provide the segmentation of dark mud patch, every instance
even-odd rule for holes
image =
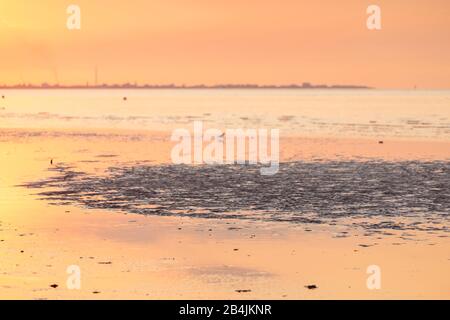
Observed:
[[[397,230],[448,231],[448,219],[450,211],[450,162],[443,161],[423,162],[414,161],[404,162],[371,161],[367,162],[347,161],[329,162],[294,162],[281,164],[279,172],[271,176],[260,175],[259,166],[231,165],[203,165],[199,166],[173,165],[122,167],[111,167],[102,175],[93,175],[78,171],[71,167],[60,166],[51,169],[57,174],[48,179],[27,183],[25,187],[43,189],[38,193],[40,197],[54,204],[75,204],[89,208],[119,210],[130,213],[171,216],[183,216],[220,219],[228,218],[296,223],[325,223],[334,224],[342,218],[379,218],[363,222],[356,221],[349,224],[376,231],[389,229]]]

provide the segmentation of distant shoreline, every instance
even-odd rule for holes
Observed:
[[[134,84],[110,85],[106,84],[93,86],[85,85],[67,85],[69,86],[44,84],[40,85],[24,85],[0,86],[0,90],[13,89],[69,89],[375,89],[371,87],[358,85],[313,85],[308,83],[304,83],[301,85],[294,84],[290,85],[264,85],[242,84],[209,85],[171,85],[173,84],[165,85],[132,85]]]

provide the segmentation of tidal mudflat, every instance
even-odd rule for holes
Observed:
[[[0,263],[0,295],[4,298],[56,299],[69,298],[99,299],[110,298],[237,298],[311,299],[318,298],[447,298],[450,286],[448,272],[450,265],[448,227],[449,144],[445,142],[386,139],[381,146],[376,139],[314,138],[288,137],[280,139],[282,149],[279,175],[262,177],[255,166],[173,166],[169,158],[171,144],[168,133],[100,130],[36,130],[10,129],[1,131],[1,163],[4,170],[1,178]],[[378,264],[382,272],[382,290],[368,290],[367,285],[367,267]],[[81,271],[81,290],[67,289],[67,266],[78,265]]]

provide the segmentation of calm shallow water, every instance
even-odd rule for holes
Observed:
[[[302,222],[329,223],[338,218],[376,217],[389,218],[381,224],[372,224],[369,228],[447,230],[450,207],[448,196],[450,186],[449,161],[424,162],[349,161],[305,162],[282,163],[279,174],[268,177],[261,177],[258,167],[221,166],[205,167],[155,165],[151,166],[123,166],[110,164],[110,171],[88,174],[59,164],[52,169],[58,174],[47,180],[29,183],[28,187],[41,188],[41,196],[51,203],[67,204],[145,214],[186,216],[208,218],[233,218],[298,223]],[[252,127],[280,128],[283,134],[311,136],[388,137],[450,141],[450,91],[317,90],[34,90],[26,91],[12,90],[7,92],[0,114],[2,128],[82,129],[75,134],[77,138],[85,139],[97,135],[95,129],[120,129],[169,130],[182,127],[191,129],[194,120],[204,120],[205,127],[228,128]],[[0,137],[0,141],[7,141],[14,136],[14,131],[9,137]],[[108,137],[101,146],[109,145]],[[398,224],[395,220],[400,217],[404,219]],[[109,154],[100,159],[107,161]],[[428,227],[430,221],[437,225]]]
[[[5,128],[51,128],[78,129],[91,128],[161,130],[171,130],[175,128],[192,128],[193,120],[201,120],[205,122],[205,127],[223,128],[279,128],[284,135],[326,136],[422,138],[437,140],[450,140],[450,91],[343,90],[182,90],[8,90],[4,93],[7,98],[0,101],[0,127]]]

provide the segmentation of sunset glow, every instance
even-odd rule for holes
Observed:
[[[72,1],[45,0],[41,1],[1,0],[0,5],[0,84],[39,83],[83,84],[95,82],[95,68],[98,67],[98,82],[103,83],[197,84],[244,83],[267,84],[286,84],[307,82],[333,84],[358,84],[381,88],[450,88],[450,3],[446,0],[414,1],[376,1],[382,10],[382,30],[372,31],[366,28],[366,8],[373,2],[360,0],[334,1],[244,1],[149,1],[137,0],[122,2],[77,0]],[[66,29],[67,7],[73,3],[81,7],[81,30]]]

